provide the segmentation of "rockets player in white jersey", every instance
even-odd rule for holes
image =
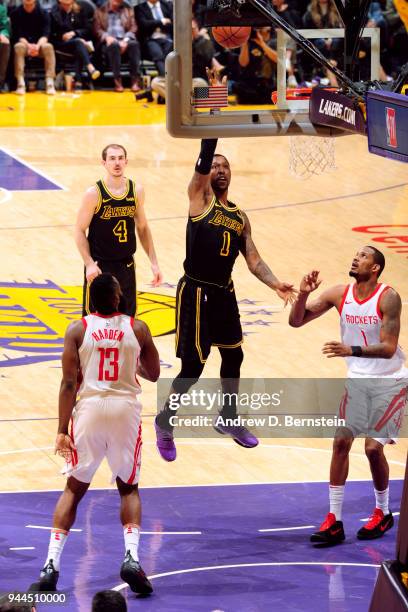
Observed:
[[[365,450],[372,474],[376,504],[373,514],[368,521],[357,533],[357,538],[365,540],[381,537],[393,526],[393,516],[388,507],[389,493],[389,467],[384,452],[384,444],[396,442],[404,410],[407,395],[408,373],[404,366],[405,356],[398,344],[400,330],[401,300],[397,292],[389,286],[379,283],[378,279],[385,265],[384,255],[376,247],[366,246],[358,251],[353,259],[349,275],[356,280],[350,285],[337,285],[326,290],[317,299],[309,300],[309,295],[320,286],[319,273],[316,269],[302,278],[298,299],[291,309],[289,324],[294,327],[299,327],[322,315],[334,306],[340,314],[341,341],[326,342],[322,351],[328,358],[345,357],[348,365],[348,378],[344,395],[340,405],[339,416],[345,420],[345,427],[339,428],[336,432],[330,469],[330,511],[318,531],[311,536],[311,542],[336,545],[345,539],[342,518],[342,509],[345,483],[348,475],[349,454],[354,438],[360,434],[365,435]]]
[[[59,395],[59,420],[55,451],[66,459],[67,484],[56,505],[47,558],[39,580],[32,588],[44,591],[55,591],[59,575],[60,558],[69,531],[74,523],[77,508],[102,460],[106,456],[120,495],[120,518],[124,529],[125,557],[120,574],[134,592],[146,594],[152,592],[152,587],[139,563],[138,552],[141,512],[138,484],[141,456],[141,405],[137,398],[141,391],[137,375],[154,382],[158,379],[160,371],[159,357],[147,325],[117,312],[122,293],[118,281],[110,274],[101,274],[94,279],[90,287],[91,298],[97,312],[71,324],[66,331],[62,359],[62,380]],[[79,400],[75,405],[79,383]]]

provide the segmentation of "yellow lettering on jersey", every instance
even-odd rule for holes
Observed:
[[[244,227],[242,223],[234,219],[232,219],[221,211],[220,210],[216,210],[213,216],[209,221],[209,223],[219,226],[221,225],[226,227],[231,230],[236,232],[238,236],[240,236]]]
[[[127,230],[126,223],[122,218],[115,226],[113,229],[113,234],[118,237],[120,243],[121,242],[127,242]]]
[[[112,218],[123,217],[129,217],[133,218],[135,214],[136,208],[135,206],[125,206],[121,207],[115,206],[113,207],[109,205],[108,206],[104,206],[103,211],[101,215],[101,219],[106,219],[108,220]]]

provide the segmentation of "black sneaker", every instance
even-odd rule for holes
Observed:
[[[328,513],[327,517],[320,527],[319,530],[311,535],[310,542],[330,545],[338,544],[345,540],[345,536],[342,521],[337,521],[335,515],[332,513]]]
[[[393,514],[390,511],[386,516],[381,509],[375,508],[369,520],[357,533],[357,538],[361,540],[368,540],[380,538],[385,534],[385,532],[392,528],[394,524]]]
[[[124,561],[122,564],[120,574],[121,579],[128,584],[133,592],[141,594],[149,594],[153,592],[153,587],[145,574],[140,564],[132,558],[130,551],[127,551]]]
[[[50,559],[46,566],[41,570],[40,574],[40,578],[37,584],[39,591],[56,591],[56,587],[59,577],[59,571],[55,570],[52,559]]]

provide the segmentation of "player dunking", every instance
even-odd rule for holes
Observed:
[[[144,211],[144,190],[141,184],[135,183],[123,175],[128,162],[126,149],[121,145],[109,144],[102,152],[102,163],[106,171],[106,177],[87,190],[78,213],[75,229],[75,240],[85,266],[83,296],[83,316],[93,311],[93,305],[89,303],[89,283],[101,272],[112,273],[120,283],[123,294],[120,306],[120,311],[131,316],[136,316],[136,285],[134,261],[133,257],[136,249],[135,228],[141,244],[150,261],[153,274],[153,285],[158,286],[163,279],[158,264],[151,232]]]
[[[404,366],[405,356],[398,344],[400,328],[401,300],[397,292],[387,285],[378,283],[378,279],[385,265],[384,255],[373,246],[364,246],[354,257],[349,275],[355,279],[355,284],[335,286],[325,291],[317,299],[310,301],[307,297],[320,286],[319,271],[314,271],[302,278],[298,299],[292,307],[289,322],[294,327],[299,327],[322,315],[334,306],[340,314],[341,342],[329,342],[324,345],[323,352],[328,357],[345,357],[348,365],[348,379],[338,415],[345,420],[345,428],[339,428],[334,439],[330,473],[330,511],[319,530],[311,536],[311,542],[337,544],[345,539],[342,518],[342,509],[345,483],[348,475],[349,453],[355,436],[366,433],[365,448],[373,479],[376,506],[370,520],[356,533],[359,539],[367,540],[380,537],[393,526],[393,516],[389,509],[389,467],[384,452],[384,444],[395,442],[400,427],[407,395],[408,372]]]
[[[221,356],[221,380],[223,393],[237,393],[243,354],[241,347],[243,340],[239,313],[231,273],[239,251],[245,257],[249,270],[260,280],[274,290],[285,303],[293,301],[295,292],[291,284],[279,281],[259,255],[251,236],[251,228],[247,215],[228,199],[231,172],[228,160],[222,155],[214,155],[217,139],[202,141],[200,154],[188,191],[190,204],[187,231],[186,258],[184,262],[184,275],[179,282],[177,289],[176,316],[176,353],[182,363],[180,372],[172,384],[172,393],[185,393],[200,377],[212,346],[217,346]],[[172,461],[176,458],[176,450],[169,418],[175,412],[166,405],[155,421],[158,451],[165,460]],[[238,444],[248,448],[258,445],[258,440],[244,427],[222,425],[216,431],[231,435]],[[221,416],[228,418],[236,417],[236,402],[232,401],[228,406],[224,404]]]
[[[101,274],[91,283],[90,293],[97,312],[71,324],[66,331],[62,361],[63,376],[59,396],[59,422],[55,450],[67,460],[66,472],[69,476],[65,488],[56,505],[47,558],[39,580],[35,587],[42,591],[55,590],[59,576],[60,558],[69,531],[75,520],[77,508],[102,460],[106,456],[121,499],[120,518],[124,529],[125,551],[126,555],[120,573],[122,579],[137,593],[150,593],[153,589],[139,563],[138,549],[141,515],[141,505],[138,490],[138,483],[141,459],[141,403],[136,399],[141,390],[136,374],[155,382],[160,373],[159,357],[146,324],[117,312],[122,291],[116,278],[109,274]],[[75,406],[70,434],[68,428],[76,397],[77,383],[80,374],[79,402]]]

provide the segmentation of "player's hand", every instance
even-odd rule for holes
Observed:
[[[157,287],[161,285],[163,281],[163,276],[160,269],[158,265],[152,265],[151,267],[153,274],[153,279],[151,284],[153,287]]]
[[[95,278],[102,273],[102,271],[97,264],[97,261],[91,263],[86,266],[86,278],[88,283],[90,283]]]
[[[284,301],[284,305],[291,304],[296,301],[296,297],[298,292],[294,288],[292,284],[285,282],[278,282],[275,288],[277,295]]]
[[[55,445],[55,453],[62,457],[68,462],[70,462],[72,458],[72,451],[77,450],[71,438],[68,434],[61,434],[63,433],[57,435]]]
[[[220,73],[217,69],[213,67],[211,69],[207,67],[206,70],[207,77],[208,81],[211,86],[218,86],[225,85],[227,81],[227,77],[228,76],[224,75],[221,80]]]
[[[322,280],[318,278],[320,271],[315,270],[305,275],[302,279],[300,286],[300,293],[310,293],[314,291],[318,288],[322,281]]]
[[[352,356],[352,351],[351,346],[344,344],[340,342],[333,341],[325,343],[322,349],[323,354],[325,354],[328,358],[337,357],[345,357]]]

